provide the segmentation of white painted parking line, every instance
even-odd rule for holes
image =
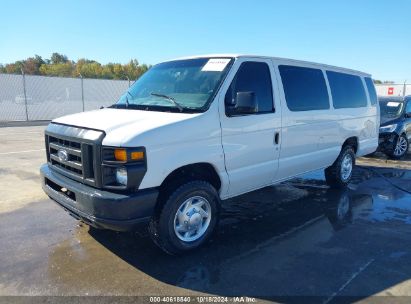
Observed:
[[[39,149],[35,150],[30,150],[20,151],[6,152],[0,153],[0,155],[16,154],[23,153],[36,152],[41,151],[45,151],[45,149]]]
[[[322,303],[325,304],[326,304],[333,300],[339,293],[343,290],[360,274],[372,263],[376,260],[373,257],[372,259],[363,265],[362,265],[360,269],[354,273],[352,275],[341,287],[328,298]]]

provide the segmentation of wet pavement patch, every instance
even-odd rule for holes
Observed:
[[[165,295],[187,295],[250,296],[259,299],[285,303],[345,303],[367,299],[372,295],[394,295],[411,296],[411,167],[410,156],[402,162],[369,157],[358,160],[359,165],[353,173],[353,181],[346,190],[332,190],[325,184],[323,172],[318,171],[223,202],[220,225],[212,240],[197,251],[178,257],[166,255],[152,243],[144,227],[132,233],[119,233],[92,229],[74,219],[41,192],[37,169],[45,159],[43,150],[30,153],[18,153],[30,149],[25,146],[28,141],[38,149],[44,149],[42,129],[38,127],[25,134],[21,127],[14,138],[3,135],[0,139],[0,145],[7,146],[8,155],[2,155],[0,193],[0,228],[0,295],[67,295],[76,296]]]
[[[227,296],[245,295],[273,301],[289,302],[309,296],[312,302],[334,302],[341,296],[354,296],[362,298],[389,290],[411,278],[411,257],[409,253],[411,228],[411,195],[388,182],[384,172],[375,172],[359,167],[355,172],[355,181],[347,190],[333,190],[326,187],[320,174],[309,175],[257,191],[224,202],[219,229],[210,242],[200,250],[178,257],[166,255],[153,245],[144,228],[132,233],[120,233],[91,229],[73,219],[50,200],[36,202],[16,211],[0,214],[0,294],[5,295],[181,295],[202,293]],[[396,182],[399,187],[410,182],[407,174],[401,175]]]

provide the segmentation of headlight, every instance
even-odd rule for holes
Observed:
[[[121,190],[138,188],[147,170],[147,160],[145,147],[128,147],[124,148],[118,147],[103,146],[101,155],[102,161],[102,184],[103,188]]]
[[[397,128],[397,124],[391,124],[393,125],[389,125],[381,127],[380,127],[379,131],[381,132],[379,133],[388,133],[392,132]]]
[[[116,181],[117,183],[122,185],[127,186],[127,169],[124,167],[120,167],[115,169],[115,175]]]

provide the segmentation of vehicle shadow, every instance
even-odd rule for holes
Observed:
[[[351,224],[355,213],[365,208],[371,208],[373,200],[370,194],[359,194],[352,190],[331,190],[318,180],[294,180],[290,182],[266,188],[224,202],[218,231],[211,241],[198,250],[181,256],[170,256],[160,251],[151,241],[145,229],[132,233],[117,233],[90,229],[89,234],[101,244],[133,267],[162,282],[194,291],[222,296],[235,296],[240,295],[287,302],[297,300],[287,296],[305,293],[295,289],[287,273],[282,271],[262,279],[257,277],[269,268],[280,268],[281,261],[293,254],[275,250],[277,245],[300,231],[306,231],[305,242],[315,244],[329,238]],[[244,276],[237,278],[234,274],[241,268],[242,275],[249,276],[250,283],[244,282]],[[309,282],[315,285],[312,291],[321,289],[322,281]],[[254,267],[248,271],[248,257],[252,257]],[[292,241],[295,247],[304,246],[296,241]],[[318,298],[312,297],[313,302],[318,302]],[[278,286],[279,282],[283,282],[283,286]],[[301,269],[302,276],[305,269]]]

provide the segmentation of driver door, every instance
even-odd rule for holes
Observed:
[[[230,182],[227,196],[233,196],[272,184],[278,169],[278,162],[281,139],[281,115],[279,99],[277,91],[275,74],[270,60],[258,58],[247,60],[240,58],[235,63],[226,83],[222,89],[223,93],[220,97],[220,117],[222,132],[222,143],[225,156],[225,164]],[[236,98],[245,94],[254,96],[257,107],[254,113],[236,113],[231,110],[236,103]]]

